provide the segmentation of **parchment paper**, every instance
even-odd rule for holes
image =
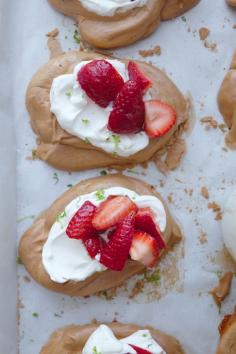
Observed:
[[[234,280],[231,294],[224,303],[220,313],[208,292],[218,281],[218,272],[234,268],[224,257],[219,221],[214,220],[215,214],[207,208],[208,201],[199,194],[202,186],[208,186],[211,200],[221,204],[235,187],[236,152],[224,151],[224,135],[219,128],[206,131],[199,118],[211,115],[221,124],[222,120],[216,105],[216,93],[229,65],[235,44],[235,34],[236,12],[227,7],[224,0],[202,0],[198,6],[178,19],[161,24],[160,28],[150,37],[132,46],[115,51],[116,55],[121,57],[140,58],[138,51],[157,45],[161,45],[162,55],[146,58],[165,70],[184,93],[191,93],[196,111],[196,122],[192,133],[187,137],[188,151],[179,169],[165,177],[150,163],[148,170],[138,167],[125,173],[131,176],[136,176],[155,185],[166,199],[172,193],[171,211],[181,224],[186,238],[184,245],[184,258],[171,266],[178,268],[179,276],[177,282],[179,286],[172,286],[159,298],[149,299],[145,289],[143,295],[129,300],[126,292],[122,290],[110,302],[102,297],[92,297],[85,299],[70,298],[47,291],[29,278],[23,266],[18,266],[20,310],[19,335],[20,354],[37,354],[53,330],[64,325],[74,323],[87,323],[95,318],[103,322],[115,319],[119,321],[153,325],[177,337],[182,342],[187,354],[214,354],[218,339],[217,326],[225,314],[233,310],[236,293],[236,284]],[[14,226],[14,211],[17,200],[18,238],[32,222],[32,218],[49,205],[58,196],[67,189],[67,185],[75,183],[87,177],[99,175],[100,171],[91,171],[80,173],[70,173],[57,171],[40,161],[32,161],[27,159],[35,145],[35,137],[29,125],[29,118],[24,105],[25,90],[30,79],[36,70],[49,59],[45,34],[56,27],[60,28],[60,39],[64,50],[78,47],[73,38],[74,22],[51,9],[46,0],[1,1],[3,8],[0,38],[2,47],[8,55],[5,59],[5,67],[1,59],[1,89],[4,108],[1,115],[1,195],[1,235],[3,247],[1,245],[1,290],[7,297],[6,286],[15,284],[14,271],[7,278],[4,269],[13,253]],[[206,48],[199,38],[198,31],[203,25],[212,30],[208,40],[217,44],[216,52]],[[6,314],[0,316],[1,326],[8,325],[6,321],[14,302],[8,297],[10,302],[4,301]],[[17,175],[14,183],[14,151],[17,151]],[[6,339],[3,353],[14,353]],[[202,244],[198,239],[202,230],[206,235],[207,242]],[[14,189],[17,185],[17,199],[14,198]],[[14,121],[14,133],[12,127]]]

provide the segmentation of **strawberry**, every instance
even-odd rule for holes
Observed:
[[[92,220],[94,215],[97,208],[90,201],[86,201],[74,215],[67,226],[66,233],[69,238],[80,239],[86,238],[90,234],[94,233],[94,229],[92,225]]]
[[[166,103],[162,102],[158,100],[149,100],[145,102],[145,121],[144,128],[146,132],[151,138],[163,136],[165,134],[173,127],[176,121],[176,112],[173,107]]]
[[[138,83],[141,89],[141,90],[145,92],[152,84],[152,81],[146,76],[144,74],[141,70],[139,66],[134,62],[130,61],[128,64],[128,69],[129,79]]]
[[[100,262],[108,268],[117,271],[121,271],[124,267],[127,259],[128,259],[134,231],[134,225],[135,213],[136,212],[132,211],[121,221],[119,223],[110,240],[106,244],[101,252]]]
[[[141,231],[135,231],[133,237],[132,244],[130,249],[130,253],[131,259],[138,261],[145,265],[147,267],[152,267],[156,264],[158,257],[159,253],[158,244],[155,238],[154,238],[149,234],[145,232]]]
[[[128,215],[132,211],[137,212],[137,207],[135,203],[130,200],[127,196],[109,196],[105,201],[101,203],[96,212],[93,218],[92,223],[93,227],[98,231],[105,230],[114,226],[122,219]]]
[[[108,129],[113,132],[119,134],[127,134],[136,133],[142,130],[144,122],[145,113],[145,109],[141,89],[138,83],[130,80],[126,82],[114,101],[113,109],[110,114],[108,124]]]
[[[83,239],[83,242],[91,258],[95,258],[96,255],[101,252],[102,246],[103,245],[102,240],[99,235],[95,234],[94,235],[87,237],[89,238]]]
[[[117,95],[122,88],[124,84],[124,80],[115,68],[108,61],[104,60],[93,60],[81,68],[77,75],[77,80],[82,88],[90,98],[92,100],[98,105],[104,108],[108,106],[112,101],[114,101]]]
[[[130,346],[135,350],[137,354],[152,354],[151,352],[145,349],[143,349],[134,345],[130,344],[128,345]]]
[[[135,222],[135,229],[137,229],[148,233],[153,237],[155,238],[158,244],[158,247],[160,250],[166,248],[166,245],[164,241],[158,226],[155,222],[154,220],[154,216],[151,209],[147,207],[148,208],[140,208],[137,213],[136,215]]]

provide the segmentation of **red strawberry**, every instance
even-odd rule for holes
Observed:
[[[69,238],[80,239],[81,239],[85,238],[93,233],[94,233],[94,229],[92,225],[92,220],[94,215],[97,208],[90,201],[86,201],[75,214],[70,221],[68,227],[67,225],[66,233]]]
[[[83,242],[91,258],[95,258],[96,255],[101,252],[102,246],[103,245],[102,240],[99,235],[95,234],[83,240]]]
[[[77,78],[79,83],[82,88],[91,99],[97,104],[102,107],[106,107],[113,101],[114,101],[117,95],[122,88],[124,84],[124,80],[118,72],[108,61],[104,60],[93,60],[93,61],[83,66],[78,73]]]
[[[147,134],[152,138],[161,136],[167,133],[174,125],[176,121],[176,112],[173,107],[166,103],[162,102],[158,100],[150,100],[145,102],[145,121],[144,128]]]
[[[142,92],[139,84],[133,81],[127,81],[117,96],[114,102],[113,109],[110,114],[108,124],[108,129],[115,133],[120,134],[125,134],[136,133],[142,130],[144,122],[145,114],[145,109],[143,100],[142,96]]]
[[[147,267],[153,267],[156,263],[158,258],[159,252],[158,245],[156,239],[154,238],[149,234],[145,232],[141,231],[135,231],[133,237],[132,244],[130,249],[130,253],[131,259],[138,261],[145,265]]]
[[[130,346],[135,350],[137,354],[152,354],[151,352],[145,349],[143,349],[134,345],[130,344],[128,345]]]
[[[138,83],[142,91],[146,91],[152,84],[152,81],[146,76],[144,74],[141,70],[139,66],[134,62],[130,61],[128,64],[128,69],[129,79]]]
[[[140,208],[137,213],[135,219],[135,229],[137,229],[148,233],[157,240],[159,250],[166,248],[166,245],[164,241],[160,231],[158,225],[155,223],[153,214],[151,209],[147,207],[148,208]]]
[[[97,230],[102,231],[100,230],[105,230],[114,226],[122,219],[128,215],[132,211],[137,212],[137,207],[135,203],[131,201],[128,197],[124,196],[109,196],[105,201],[101,203],[96,212],[93,218],[92,223],[93,227]]]
[[[111,239],[106,244],[101,252],[100,262],[108,268],[117,271],[121,271],[124,267],[127,259],[128,259],[134,231],[134,224],[135,212],[131,212],[119,223]]]

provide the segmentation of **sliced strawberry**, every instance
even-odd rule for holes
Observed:
[[[109,196],[105,201],[101,203],[96,212],[93,218],[92,223],[93,227],[98,231],[105,230],[114,226],[122,219],[128,215],[132,211],[137,212],[137,207],[135,203],[131,201],[129,197],[125,196]]]
[[[145,121],[144,128],[146,132],[151,138],[163,136],[165,134],[173,127],[176,121],[176,112],[173,107],[166,103],[162,102],[158,100],[150,100],[145,102]]]
[[[137,354],[152,354],[151,352],[145,349],[143,349],[134,345],[130,344],[128,345],[130,346],[135,350]]]
[[[108,61],[104,60],[94,60],[89,63],[83,66],[78,73],[77,78],[79,83],[82,88],[86,93],[95,103],[104,108],[108,106],[114,100],[124,84],[124,80],[115,68]]]
[[[117,271],[121,271],[124,267],[127,259],[128,259],[134,231],[134,226],[135,212],[131,212],[119,223],[113,235],[110,240],[106,244],[101,252],[100,262],[108,268]]]
[[[117,96],[114,102],[113,109],[110,114],[108,124],[108,129],[115,133],[120,134],[127,134],[136,133],[142,130],[144,123],[145,113],[145,109],[143,100],[142,95],[142,91],[138,83],[131,81],[127,81]]]
[[[86,201],[74,215],[67,226],[66,233],[69,238],[80,239],[86,238],[88,236],[94,233],[94,229],[92,225],[92,220],[94,215],[97,208],[90,201]]]
[[[131,61],[128,64],[128,69],[129,79],[138,83],[141,88],[142,91],[146,91],[152,84],[152,81],[142,72],[140,68],[135,62]]]
[[[83,242],[91,258],[95,258],[96,255],[100,253],[102,248],[103,244],[101,237],[97,234],[94,234],[94,235],[87,237],[89,238],[83,239]]]
[[[154,216],[152,210],[148,207],[146,208],[140,208],[137,213],[136,215],[135,222],[135,229],[137,229],[148,233],[157,240],[158,246],[160,250],[166,248],[166,245],[162,236],[159,227],[155,222]]]
[[[158,258],[159,252],[158,245],[156,239],[154,238],[149,234],[145,232],[141,231],[135,231],[134,234],[131,247],[130,249],[130,253],[131,259],[138,261],[145,265],[147,267],[153,267],[156,263]]]

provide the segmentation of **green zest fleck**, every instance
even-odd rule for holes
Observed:
[[[72,184],[68,184],[67,187],[70,188],[74,186]]]
[[[90,123],[90,120],[88,119],[82,119],[82,122],[87,125],[88,124]]]
[[[112,135],[112,138],[115,146],[115,150],[117,150],[119,147],[119,143],[120,145],[121,140],[119,135]]]
[[[54,313],[54,317],[58,317],[61,318],[62,316],[60,314]]]
[[[34,219],[35,215],[31,215],[27,216],[17,219],[17,223],[20,223],[28,219]]]
[[[72,90],[69,90],[65,93],[67,97],[71,97],[72,94]]]
[[[54,184],[57,184],[59,182],[59,178],[57,173],[56,172],[53,174],[53,178],[55,182]]]
[[[142,336],[146,338],[147,336],[148,338],[148,334],[143,334]]]
[[[159,285],[161,277],[160,273],[160,269],[158,269],[156,270],[151,273],[145,273],[145,277],[146,281],[150,283],[154,283],[155,285]]]
[[[60,223],[62,230],[64,227],[63,221],[66,216],[67,215],[65,209],[64,211],[58,214],[56,218],[56,220],[59,224]]]
[[[106,170],[102,170],[101,172],[100,170],[100,175],[103,176],[107,175],[108,174]]]
[[[88,138],[85,138],[84,141],[85,143],[90,144],[90,142]]]
[[[22,265],[23,263],[20,257],[18,256],[17,255],[16,262],[18,265]]]
[[[79,44],[80,44],[81,41],[80,38],[78,30],[76,29],[74,32],[73,37],[76,43]]]
[[[93,349],[93,354],[100,354],[102,353],[98,351],[96,346],[94,346]]]
[[[31,314],[33,315],[31,316],[38,318],[39,316],[39,314],[35,312]]]
[[[181,20],[184,22],[188,21],[187,20],[185,16],[181,16]]]
[[[131,169],[127,169],[127,172],[138,175],[138,172]]]
[[[105,193],[103,189],[98,189],[95,194],[97,198],[98,201],[104,200],[105,198]]]

